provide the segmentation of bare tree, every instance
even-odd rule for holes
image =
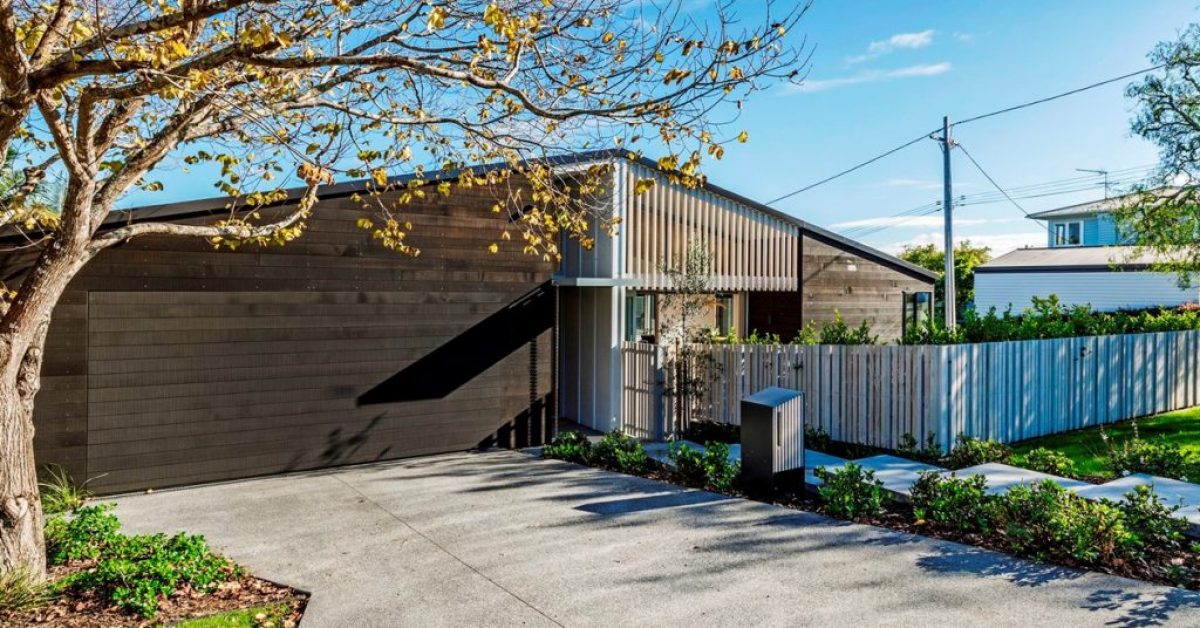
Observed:
[[[507,191],[496,200],[529,206],[515,234],[500,233],[492,249],[511,245],[554,260],[561,236],[589,243],[590,224],[616,225],[571,200],[602,190],[605,179],[601,168],[557,182],[546,156],[557,151],[652,145],[675,182],[698,184],[702,158],[721,156],[727,143],[746,139],[725,125],[747,95],[780,80],[795,79],[804,64],[805,44],[788,34],[806,9],[805,3],[756,3],[745,20],[735,15],[733,0],[720,1],[707,20],[680,11],[680,4],[602,0],[179,0],[173,3],[124,0],[0,0],[0,156],[12,148],[25,157],[20,188],[2,199],[0,228],[26,237],[21,246],[37,247],[38,257],[5,305],[0,326],[0,572],[18,568],[44,573],[41,505],[36,482],[32,418],[50,315],[71,278],[103,249],[144,235],[205,239],[217,247],[279,245],[301,236],[310,213],[318,210],[318,189],[338,177],[367,178],[358,224],[385,246],[411,256],[403,205],[416,197],[484,185]],[[234,198],[224,215],[208,224],[139,221],[107,229],[102,222],[131,190],[161,190],[157,177],[172,167],[212,175],[214,187]],[[59,211],[34,209],[26,199],[49,172],[66,182]],[[418,179],[400,186],[387,176],[398,168],[416,171]],[[289,197],[285,185],[303,188],[284,209],[267,211]],[[486,171],[461,169],[465,164],[497,163]]]

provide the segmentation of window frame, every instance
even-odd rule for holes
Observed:
[[[1054,247],[1068,247],[1083,246],[1084,232],[1084,225],[1082,220],[1064,221],[1052,223]],[[1077,241],[1071,243],[1071,226],[1077,227]],[[1060,236],[1060,228],[1061,230],[1061,239]]]

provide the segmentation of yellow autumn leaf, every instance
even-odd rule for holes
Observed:
[[[446,14],[445,9],[441,7],[434,7],[429,14],[427,21],[427,29],[430,31],[434,31],[444,26]]]
[[[651,178],[643,178],[645,179],[640,179],[635,183],[634,190],[635,194],[643,194],[655,186],[655,180]]]
[[[497,244],[495,243],[491,243],[488,248],[489,252],[494,254],[498,252],[499,248]]]
[[[737,137],[739,143],[747,143],[749,136],[747,131],[743,130]]]
[[[386,171],[381,168],[376,169],[372,170],[371,175],[373,180],[377,185],[382,186],[387,184],[388,177]]]

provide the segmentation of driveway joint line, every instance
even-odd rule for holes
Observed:
[[[565,628],[565,626],[551,617],[528,601],[482,572],[415,527],[410,523],[392,511],[368,496],[339,475],[335,478],[352,491],[381,511],[398,522],[471,571],[546,619],[560,628]]]

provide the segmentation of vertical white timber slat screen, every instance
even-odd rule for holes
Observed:
[[[700,240],[706,243],[711,257],[712,289],[720,292],[754,290],[791,290],[799,283],[799,262],[796,250],[800,227],[792,222],[734,201],[703,188],[691,189],[671,183],[666,176],[641,164],[629,163],[625,169],[625,189],[634,190],[640,180],[654,180],[654,185],[643,193],[632,195],[628,220],[621,225],[626,253],[622,259],[621,273],[630,288],[666,290],[672,288],[666,269],[674,269],[685,253],[690,240]]]
[[[958,433],[1010,442],[1200,405],[1200,330],[940,346],[708,345],[696,347],[697,363],[690,368],[705,380],[704,392],[685,400],[687,419],[739,424],[740,398],[772,385],[802,391],[806,425],[823,428],[834,439],[896,449],[906,433],[922,441],[931,432],[943,449],[951,446]],[[677,401],[646,401],[671,389],[670,372],[664,372],[654,345],[625,343],[625,427],[633,435],[670,433]]]

